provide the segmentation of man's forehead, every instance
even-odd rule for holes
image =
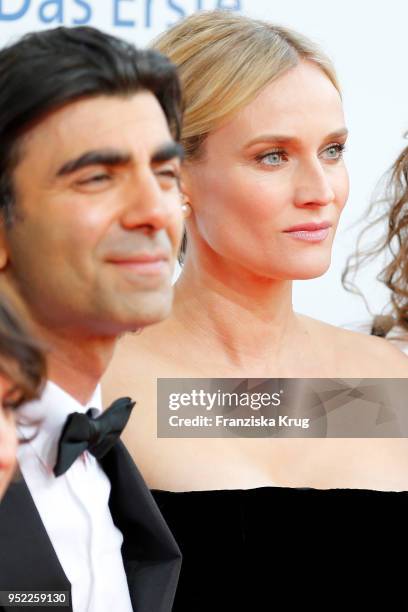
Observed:
[[[28,131],[23,140],[23,144],[27,147],[46,142],[49,148],[55,146],[56,150],[55,154],[64,155],[66,146],[69,154],[79,153],[85,149],[93,148],[130,145],[136,153],[139,147],[142,151],[147,147],[153,149],[165,139],[171,138],[166,118],[156,98],[150,92],[142,91],[127,97],[123,96],[99,96],[82,98],[69,103],[56,110],[49,113]]]

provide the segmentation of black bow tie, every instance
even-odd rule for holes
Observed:
[[[68,416],[59,440],[57,459],[54,469],[55,477],[63,474],[86,449],[97,458],[102,458],[114,445],[128,421],[132,409],[135,404],[129,397],[122,397],[113,402],[106,411],[96,418],[92,418],[92,408],[88,410],[86,414],[75,412]]]

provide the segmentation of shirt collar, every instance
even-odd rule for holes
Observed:
[[[63,427],[69,414],[73,412],[85,413],[89,408],[93,408],[92,417],[98,416],[102,411],[100,384],[97,386],[89,402],[84,406],[60,387],[51,381],[47,381],[40,399],[25,403],[17,412],[17,428],[22,439],[29,442],[20,445],[18,455],[24,454],[26,446],[30,446],[47,469],[52,471],[56,461],[58,441]]]

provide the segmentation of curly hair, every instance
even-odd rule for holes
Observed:
[[[401,153],[390,169],[386,186],[385,197],[374,201],[371,205],[368,212],[369,217],[374,213],[374,218],[361,232],[358,239],[356,252],[348,258],[342,277],[343,285],[345,289],[359,295],[365,299],[363,295],[354,282],[357,272],[365,265],[383,253],[392,257],[376,277],[391,291],[390,304],[394,323],[404,331],[408,331],[408,145]],[[375,227],[386,223],[387,231],[379,239],[364,250],[359,249],[362,239]]]

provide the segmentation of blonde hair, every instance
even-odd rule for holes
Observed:
[[[316,63],[340,92],[339,86],[333,65],[327,56],[311,41],[302,35],[289,29],[234,14],[228,11],[206,11],[194,14],[178,23],[156,39],[152,47],[168,56],[177,66],[183,89],[184,121],[181,140],[185,148],[187,161],[198,158],[207,135],[229,117],[253,100],[262,88],[304,59]]]

